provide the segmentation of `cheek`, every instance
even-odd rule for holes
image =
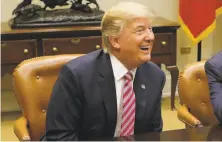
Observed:
[[[128,37],[122,38],[120,41],[121,47],[122,45],[122,50],[125,50],[127,52],[132,52],[136,54],[140,49],[139,47],[143,44],[144,40],[144,36],[130,36]]]
[[[129,36],[121,36],[121,38],[119,38],[119,43],[121,46],[125,46],[130,43],[128,42],[131,42],[131,37]]]
[[[131,50],[136,50],[139,48],[137,47],[141,47],[140,46],[144,40],[143,39],[145,38],[139,37],[135,37],[128,40],[128,46],[129,46],[133,49]]]
[[[124,41],[126,42],[122,43],[125,45],[123,46],[130,47],[132,50],[132,47],[136,46],[139,42],[139,40],[134,37],[135,38],[131,37],[126,37]]]

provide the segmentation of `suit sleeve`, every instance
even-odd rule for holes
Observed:
[[[214,110],[214,112],[218,120],[222,123],[222,91],[222,80],[221,71],[222,69],[216,68],[215,64],[214,66],[210,61],[207,61],[205,64],[205,69],[208,79],[210,93],[210,97]]]
[[[161,112],[161,103],[162,95],[162,91],[165,85],[166,77],[164,73],[163,74],[161,88],[162,90],[159,91],[161,92],[158,99],[158,103],[154,116],[152,120],[153,130],[151,131],[161,132],[163,127],[163,124]]]
[[[77,79],[74,73],[70,71],[70,69],[66,66],[64,66],[61,70],[61,71],[55,84],[53,88],[51,97],[49,102],[46,119],[46,139],[51,141],[61,141],[65,140],[70,141],[74,141],[78,140],[78,135],[80,131],[80,127],[81,111],[82,108],[80,96],[81,92],[80,93],[79,87],[77,83]]]

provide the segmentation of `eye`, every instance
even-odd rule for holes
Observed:
[[[136,32],[138,34],[143,34],[144,33],[144,29],[137,29]]]

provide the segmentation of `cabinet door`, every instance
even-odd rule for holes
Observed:
[[[84,37],[66,38],[62,38],[44,39],[43,42],[43,54],[45,55],[49,55],[66,54],[85,54],[101,48],[101,37],[99,36],[94,36],[90,37]]]
[[[1,50],[2,56],[1,61],[2,59],[2,64],[6,64],[19,63],[24,60],[27,59],[32,58],[36,56],[37,47],[36,45],[36,41],[34,40],[15,40],[11,41],[2,41],[1,46]]]
[[[173,41],[172,37],[172,33],[156,33],[155,36],[155,40],[154,42],[152,54],[167,54],[172,53],[172,41],[173,43],[172,39]]]

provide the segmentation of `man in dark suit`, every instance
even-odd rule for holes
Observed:
[[[210,97],[214,110],[214,112],[217,118],[220,122],[222,125],[222,51],[221,51],[218,53],[210,59],[205,63],[205,69],[208,79],[209,86],[210,92]]]
[[[146,7],[140,4],[131,2],[122,2],[108,10],[105,14],[102,21],[102,38],[104,45],[104,50],[98,50],[68,62],[62,69],[54,86],[48,108],[46,119],[46,140],[91,140],[103,137],[111,137],[126,136],[153,131],[162,132],[161,102],[162,90],[165,84],[165,75],[158,66],[151,62],[151,54],[154,38],[154,34],[151,25],[151,14]]]

